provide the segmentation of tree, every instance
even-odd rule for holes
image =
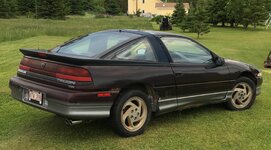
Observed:
[[[251,22],[254,28],[255,31],[257,26],[260,22],[262,22],[266,19],[267,15],[267,12],[265,8],[265,5],[263,0],[251,0],[250,6],[251,12]]]
[[[80,0],[69,0],[70,14],[75,15],[84,15],[84,3],[88,5],[88,1]],[[86,5],[85,6],[86,8]]]
[[[207,7],[209,18],[209,22],[213,24],[213,25],[217,25],[218,23],[222,23],[222,26],[225,26],[225,24],[227,21],[227,13],[225,8],[226,8],[227,1],[223,0],[215,0],[210,2],[208,8]]]
[[[121,11],[119,6],[116,0],[105,0],[105,7],[106,13],[110,14],[111,15],[116,15],[120,14]]]
[[[196,8],[198,5],[198,0],[189,0],[189,3],[192,8]]]
[[[16,17],[17,13],[17,1],[15,0],[0,0],[0,18],[12,18]]]
[[[172,23],[178,25],[182,23],[182,20],[183,22],[186,14],[183,4],[183,1],[181,0],[179,0],[176,5],[175,8],[175,9],[172,15]]]
[[[204,1],[201,1],[199,0],[198,3],[199,4],[196,8],[190,9],[189,13],[186,17],[185,21],[183,22],[181,27],[183,30],[187,28],[189,32],[197,33],[197,37],[200,38],[200,36],[201,36],[210,32],[210,27],[209,27],[207,14],[204,7]]]
[[[84,0],[87,2],[84,2],[84,9],[85,11],[89,11],[97,13],[105,13],[104,2],[104,0]]]
[[[236,27],[242,22],[243,6],[242,8],[243,4],[243,0],[229,0],[227,4],[225,10],[226,8],[227,19],[231,25],[231,27]]]
[[[21,16],[22,15],[34,14],[35,12],[36,5],[35,0],[17,0],[18,2],[18,10]]]
[[[121,12],[126,13],[127,13],[128,9],[128,0],[118,0],[118,1],[120,8]]]
[[[271,0],[264,0],[264,4],[267,12],[271,12]]]
[[[65,19],[65,16],[68,15],[69,11],[69,8],[67,4],[67,1],[63,0],[42,0],[39,4],[39,9],[38,16],[39,18],[50,19]]]
[[[187,29],[190,33],[189,29],[193,26],[193,18],[194,20],[193,16],[194,18],[193,13],[189,12],[187,16],[185,16],[185,17],[181,24],[180,23],[180,28],[184,31],[182,32],[186,32]]]
[[[250,24],[254,26],[254,30],[256,29],[257,25],[264,21],[265,20],[267,16],[267,12],[265,6],[265,4],[263,0],[243,0],[243,6],[242,4],[243,9],[243,13],[239,15],[243,16],[242,17],[242,24],[245,29],[247,29]]]

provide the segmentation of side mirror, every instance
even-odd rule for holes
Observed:
[[[220,57],[216,57],[215,60],[216,67],[217,66],[221,66],[225,64],[225,62],[224,58]]]

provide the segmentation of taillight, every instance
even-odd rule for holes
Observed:
[[[56,77],[57,78],[69,80],[76,81],[87,82],[91,82],[92,80],[92,78],[91,78],[89,73],[88,70],[87,70],[83,68],[72,67],[59,65],[57,68]]]
[[[24,65],[20,65],[19,68],[19,69],[27,71],[30,71],[30,67]]]
[[[88,70],[84,68],[67,66],[53,63],[49,62],[39,61],[41,60],[35,60],[27,58],[25,58],[21,61],[21,65],[19,67],[20,70],[28,71],[33,72],[40,74],[51,76],[61,79],[74,81],[87,82],[91,82],[92,80],[91,76]]]

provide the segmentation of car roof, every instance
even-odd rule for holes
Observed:
[[[115,29],[111,30],[107,30],[102,32],[125,32],[129,33],[138,34],[144,36],[148,35],[161,36],[176,36],[183,37],[187,38],[187,37],[182,35],[168,32],[157,31],[151,30],[141,30],[125,29]]]

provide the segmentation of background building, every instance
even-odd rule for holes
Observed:
[[[172,15],[175,8],[176,3],[165,3],[159,0],[128,0],[128,14],[135,14],[137,10],[140,10],[142,14],[159,15],[167,15],[171,16]],[[189,3],[184,3],[184,7],[187,13],[188,13],[189,7]]]

